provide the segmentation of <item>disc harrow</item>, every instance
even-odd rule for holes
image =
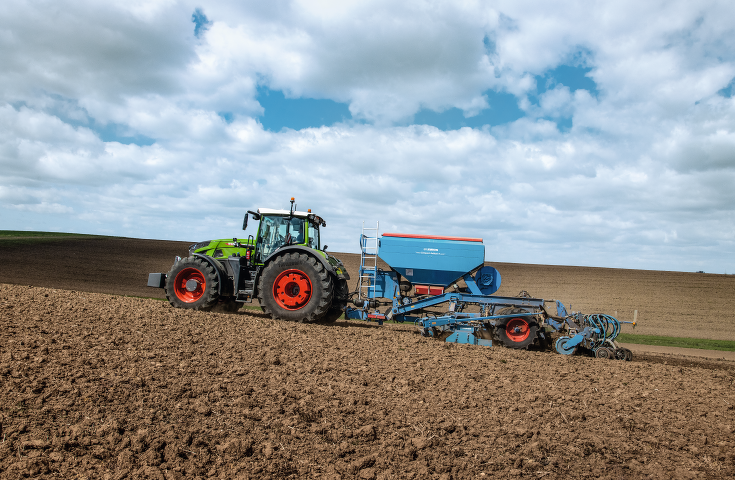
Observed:
[[[567,327],[565,335],[559,337],[555,343],[555,348],[558,353],[565,355],[569,355],[577,353],[587,353],[599,358],[624,360],[628,361],[632,360],[632,352],[628,349],[621,346],[615,341],[621,331],[621,324],[626,323],[635,325],[635,322],[623,322],[610,315],[600,314],[583,315],[579,314],[574,314],[567,317],[565,323]],[[578,321],[573,321],[576,315]]]

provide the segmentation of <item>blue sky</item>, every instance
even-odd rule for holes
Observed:
[[[275,91],[265,86],[259,86],[256,99],[263,108],[263,113],[257,118],[266,130],[277,132],[285,128],[299,130],[305,128],[316,128],[324,126],[331,126],[337,123],[354,122],[347,103],[326,99],[295,97],[287,97],[282,90]],[[437,111],[427,108],[419,109],[404,125],[414,124],[429,125],[442,130],[455,130],[464,127],[477,128],[507,124],[515,121],[525,116],[524,111],[519,108],[517,97],[511,93],[488,90],[481,93],[487,99],[489,105],[478,113],[467,117],[460,108],[453,107]],[[574,65],[562,65],[535,76],[536,92],[528,96],[537,107],[539,97],[554,87],[568,88],[571,93],[581,88],[587,91],[596,98],[598,94],[595,82],[588,75],[590,68]],[[548,119],[555,122],[560,130],[568,130],[571,126],[572,115],[563,117]],[[222,112],[221,116],[230,123],[233,118],[232,112]],[[201,21],[201,12],[196,18]]]
[[[488,261],[735,273],[735,37],[730,20],[735,12],[732,2],[596,2],[594,9],[579,1],[531,2],[370,1],[196,2],[182,1],[58,2],[52,7],[10,0],[0,20],[0,191],[0,229],[61,231],[192,241],[241,235],[242,216],[247,209],[287,206],[290,196],[327,219],[326,239],[333,251],[357,252],[361,224],[379,222],[383,231],[483,237]]]

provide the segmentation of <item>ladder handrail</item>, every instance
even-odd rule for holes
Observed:
[[[357,292],[359,298],[370,298],[370,287],[375,285],[375,280],[377,272],[377,262],[379,246],[379,240],[378,236],[379,230],[379,222],[376,222],[376,227],[365,227],[365,223],[363,220],[361,239],[360,237],[361,251],[361,258]],[[369,235],[374,232],[374,236]]]

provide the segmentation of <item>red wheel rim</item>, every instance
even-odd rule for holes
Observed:
[[[206,281],[204,275],[198,269],[189,267],[182,270],[176,275],[174,282],[174,290],[178,299],[186,303],[193,303],[200,299],[204,294],[206,286]]]
[[[312,285],[308,276],[303,272],[297,269],[289,269],[279,274],[274,283],[273,290],[273,295],[277,303],[283,308],[287,310],[297,310],[302,308],[308,303],[311,298],[312,290]]]
[[[530,333],[530,326],[524,319],[520,318],[512,318],[506,325],[506,334],[509,339],[514,342],[521,342],[525,340],[529,337]]]

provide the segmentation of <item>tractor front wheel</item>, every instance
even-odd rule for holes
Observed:
[[[217,274],[214,268],[206,261],[193,256],[178,261],[167,274],[165,289],[167,298],[171,305],[177,308],[200,310],[210,310],[217,304],[219,296],[219,288]]]
[[[312,257],[306,254],[293,252],[284,254],[276,258],[267,265],[260,277],[258,298],[262,309],[276,319],[304,322],[312,322],[321,319],[331,307],[334,291],[334,285],[331,277],[322,264]]]

